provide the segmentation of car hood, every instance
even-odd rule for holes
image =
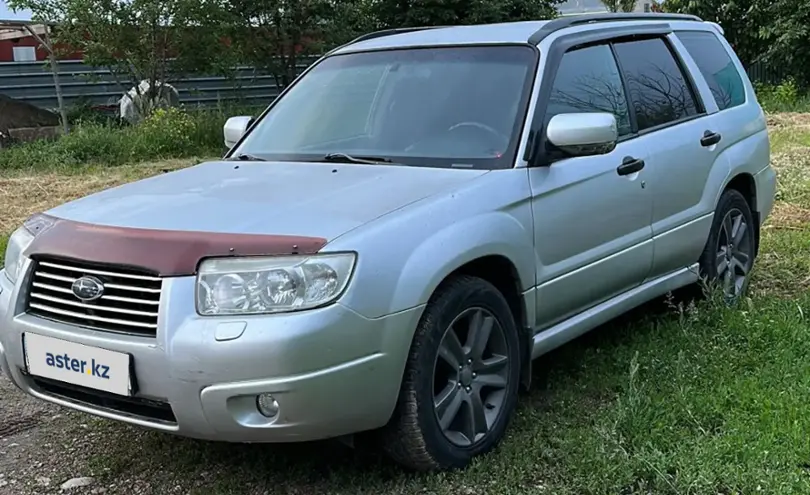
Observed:
[[[46,212],[50,215],[72,221],[109,226],[147,229],[231,233],[315,236],[330,240],[390,212],[437,193],[449,190],[488,172],[479,170],[426,168],[399,166],[278,162],[229,162],[219,161],[206,163],[106,190],[65,204]]]

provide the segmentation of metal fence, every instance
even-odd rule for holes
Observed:
[[[789,71],[783,66],[779,66],[762,62],[757,62],[747,66],[746,70],[751,81],[756,84],[771,85],[777,85],[787,80],[791,75]]]
[[[235,70],[231,78],[212,76],[191,76],[171,83],[178,91],[181,103],[202,106],[211,106],[220,103],[240,103],[263,106],[272,101],[279,94],[273,76],[259,73],[248,67],[241,67]],[[97,105],[114,104],[131,86],[121,87],[107,69],[91,67],[78,60],[60,61],[59,68],[59,77],[65,103],[68,107],[82,103]],[[58,108],[53,77],[49,67],[42,62],[0,63],[0,94],[44,108]],[[305,68],[310,61],[305,60],[300,69]]]
[[[182,103],[198,106],[212,106],[221,103],[236,103],[261,106],[268,104],[277,96],[278,90],[272,75],[258,73],[250,67],[239,67],[231,78],[212,76],[193,76],[171,82],[178,91]],[[60,82],[67,107],[82,103],[89,103],[95,105],[106,105],[115,103],[129,87],[121,88],[106,69],[90,67],[78,60],[60,61]],[[49,68],[41,62],[0,63],[0,93],[43,108],[58,108],[52,75]],[[777,84],[785,80],[789,74],[780,68],[758,63],[746,68],[752,81],[765,84]],[[298,70],[302,70],[313,60],[303,60]]]

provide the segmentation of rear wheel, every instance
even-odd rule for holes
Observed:
[[[718,204],[709,238],[700,259],[701,276],[708,282],[710,287],[720,287],[727,303],[734,303],[743,296],[747,289],[756,253],[756,234],[753,216],[747,201],[741,193],[732,189],[724,192]]]
[[[465,467],[474,457],[489,451],[501,440],[516,405],[521,364],[517,327],[505,297],[490,283],[475,277],[459,276],[444,284],[429,302],[415,334],[394,416],[384,431],[384,449],[397,462],[416,470],[433,470]]]

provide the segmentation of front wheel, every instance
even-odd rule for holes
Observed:
[[[718,204],[709,238],[700,259],[701,276],[712,286],[720,287],[727,303],[737,302],[744,294],[747,289],[756,253],[756,234],[754,220],[748,203],[740,192],[733,190],[728,190],[723,193]]]
[[[397,462],[413,469],[425,471],[466,467],[474,457],[492,450],[502,438],[516,405],[521,365],[517,327],[506,299],[493,285],[477,277],[459,276],[444,284],[431,299],[417,329],[412,345],[394,415],[383,435],[384,449]]]

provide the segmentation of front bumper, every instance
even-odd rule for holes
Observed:
[[[19,281],[14,288],[0,272],[0,367],[21,390],[35,397],[95,415],[194,438],[239,442],[287,442],[325,439],[384,426],[393,412],[413,332],[424,308],[420,307],[377,319],[368,319],[340,304],[298,313],[237,318],[199,317],[193,309],[195,279],[189,277],[166,279],[159,311],[157,337],[148,337],[113,334],[56,322],[26,314],[19,287],[26,285],[26,280]],[[26,374],[22,338],[28,332],[133,355],[137,391],[135,397],[129,399],[44,380]],[[279,413],[271,420],[259,414],[256,405],[256,394],[271,393],[279,404]],[[23,273],[28,274],[30,262],[26,262]]]

